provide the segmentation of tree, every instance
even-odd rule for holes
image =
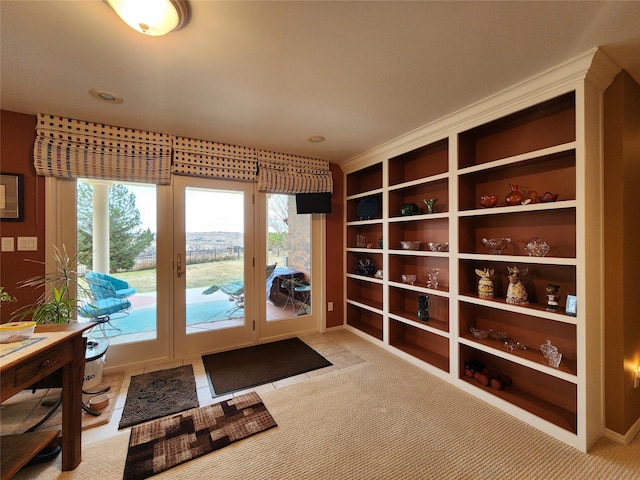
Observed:
[[[268,245],[269,249],[279,252],[282,250],[286,251],[288,244],[288,220],[289,212],[287,195],[277,195],[273,194],[268,196],[268,225],[269,229],[268,238]]]
[[[136,207],[136,197],[124,185],[114,184],[109,189],[109,218],[110,266],[111,272],[131,269],[135,263],[135,258],[152,243],[154,236],[150,229],[140,229],[141,222],[140,213]],[[78,257],[84,259],[88,268],[92,268],[93,236],[93,198],[91,186],[83,182],[78,182]]]

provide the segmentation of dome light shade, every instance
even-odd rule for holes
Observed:
[[[121,18],[122,20],[135,30],[147,35],[154,36],[164,35],[172,31],[180,29],[187,24],[190,18],[190,7],[187,0],[104,0]]]

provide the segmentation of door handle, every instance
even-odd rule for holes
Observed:
[[[181,254],[177,254],[177,277],[180,278],[184,273],[185,275],[186,271],[182,269],[182,258]]]

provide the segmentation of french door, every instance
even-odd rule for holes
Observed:
[[[233,182],[192,177],[174,176],[173,192],[173,332],[175,357],[229,349],[254,343],[256,338],[255,265],[254,243],[255,233],[253,184],[245,182]]]
[[[324,282],[324,223],[319,215],[296,217],[294,201],[288,195],[278,215],[287,229],[278,228],[275,243],[271,212],[272,196],[255,192],[255,184],[176,176],[170,186],[123,184],[120,189],[125,198],[135,197],[135,209],[140,215],[140,228],[152,232],[152,241],[136,259],[135,266],[123,268],[117,263],[102,267],[98,261],[82,268],[110,274],[128,282],[137,292],[129,299],[133,306],[122,315],[114,315],[111,322],[118,330],[111,332],[107,364],[109,368],[214,352],[320,330],[325,301],[322,286]],[[98,190],[103,189],[102,202],[105,207],[115,185],[92,185],[92,199],[83,200],[78,183],[46,179],[46,259],[53,259],[52,245],[80,247],[82,216],[96,215],[83,210],[82,203],[100,205]],[[112,212],[111,207],[93,220],[107,222],[118,208]],[[288,278],[307,282],[307,286],[288,285]]]

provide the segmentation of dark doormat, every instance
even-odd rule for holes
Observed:
[[[120,429],[179,412],[199,406],[195,379],[192,364],[179,367],[132,376],[126,399],[122,417],[119,424]]]
[[[218,353],[202,356],[213,397],[232,392],[242,390],[332,365],[321,355],[297,337],[285,340],[243,348],[226,352]]]

